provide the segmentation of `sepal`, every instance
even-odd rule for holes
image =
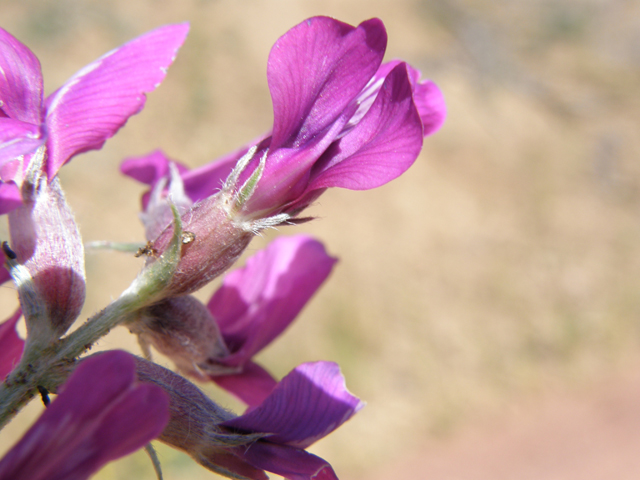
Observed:
[[[138,335],[139,341],[144,344],[152,345],[161,353],[172,359],[180,371],[184,374],[192,376],[200,380],[208,380],[208,376],[202,371],[210,369],[216,360],[228,356],[229,352],[223,340],[216,322],[206,306],[194,297],[190,296],[181,296],[168,299],[140,310],[136,319],[127,325],[131,332]],[[218,366],[218,371],[222,371],[224,367]],[[235,370],[227,368],[227,372]]]
[[[27,327],[28,342],[48,342],[62,336],[78,316],[84,303],[85,293],[84,249],[78,229],[57,178],[47,181],[45,176],[27,178],[22,187],[23,204],[8,214],[12,249],[15,254],[10,271],[16,283]]]

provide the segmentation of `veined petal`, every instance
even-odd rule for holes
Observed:
[[[128,454],[140,448],[159,435],[169,420],[168,399],[159,386],[137,383],[135,372],[135,362],[132,356],[122,351],[111,351],[90,357],[82,362],[64,385],[56,399],[0,463],[0,478],[16,480],[85,480],[107,462]]]
[[[22,314],[19,308],[12,316],[0,325],[0,382],[2,382],[5,378],[13,369],[18,362],[22,354],[24,342],[17,334],[15,327]]]
[[[254,443],[248,448],[236,448],[237,454],[254,467],[272,472],[289,480],[339,480],[329,463],[319,457],[298,448],[276,444],[265,440]]]
[[[381,20],[373,19],[363,22],[356,28],[328,17],[315,17],[306,20],[290,30],[275,43],[269,57],[267,73],[274,111],[274,123],[271,149],[301,146],[332,124],[359,93],[380,66],[386,47],[386,32]]]
[[[285,377],[280,382],[262,404],[241,416],[222,423],[221,425],[248,432],[258,432],[273,433],[266,439],[272,443],[284,444],[300,448],[305,448],[333,431],[362,408],[364,404],[347,390],[338,365],[332,362],[314,362],[300,365]]]
[[[308,236],[300,235],[289,237],[281,237],[275,240],[265,249],[248,259],[245,267],[229,273],[225,278],[222,285],[208,303],[208,307],[219,326],[223,337],[232,354],[223,361],[227,365],[239,365],[243,364],[280,334],[290,324],[328,276],[336,260],[328,255],[321,243]]]
[[[246,404],[251,408],[260,405],[270,394],[277,384],[276,380],[263,368],[254,362],[249,361],[242,366],[242,370],[239,374],[219,375],[211,375],[210,377],[217,385],[233,394]]]
[[[51,179],[61,166],[73,156],[84,151],[101,148],[104,142],[118,131],[131,115],[138,113],[143,108],[146,98],[145,94],[155,89],[163,79],[169,66],[175,58],[177,50],[183,43],[189,28],[187,24],[178,24],[159,28],[138,38],[107,54],[78,72],[62,87],[47,98],[47,111],[46,122],[49,132],[47,173]]]
[[[39,124],[36,125],[6,117],[0,117],[0,166],[7,162],[12,160],[21,155],[27,154],[35,150],[45,142],[45,137],[41,133]],[[13,178],[6,178],[3,174],[2,179],[7,181]],[[3,77],[0,72],[0,79]]]
[[[5,30],[0,27],[0,112],[13,119],[39,126],[42,122],[43,80],[39,61],[30,49],[20,42]]]
[[[420,81],[421,74],[420,71],[407,64],[407,68],[414,92],[414,101],[417,108],[423,124],[423,135],[428,136],[438,131],[444,122],[446,115],[446,105],[441,91],[434,82],[427,80]]]
[[[17,185],[11,182],[7,183],[0,181],[0,215],[8,213],[13,210],[14,210],[22,205],[22,201],[21,197],[20,190]]]
[[[387,76],[374,102],[361,121],[350,130],[348,134],[333,143],[315,165],[307,191],[330,187],[340,187],[355,190],[365,190],[380,186],[396,178],[409,168],[418,156],[422,146],[422,123],[412,97],[412,91],[405,63],[396,66]]]

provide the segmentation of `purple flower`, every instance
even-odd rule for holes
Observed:
[[[223,423],[221,425],[243,433],[265,432],[271,434],[246,448],[236,447],[234,453],[254,467],[272,472],[291,480],[303,480],[312,479],[323,480],[338,479],[330,465],[320,458],[305,452],[306,448],[333,431],[350,418],[363,407],[364,403],[349,393],[337,364],[330,362],[303,363],[282,379],[262,404],[241,416]]]
[[[269,373],[250,359],[283,332],[294,319],[328,276],[337,260],[328,255],[321,243],[305,235],[279,238],[247,260],[245,267],[229,273],[206,307],[191,296],[174,297],[143,310],[137,321],[129,325],[131,331],[138,334],[142,342],[151,344],[162,353],[173,359],[182,372],[202,380],[211,380],[233,393],[250,406],[260,404],[277,384]]]
[[[146,93],[155,89],[165,76],[167,68],[172,62],[188,31],[187,23],[158,28],[110,52],[77,72],[60,88],[45,99],[43,95],[43,82],[39,60],[28,48],[4,30],[0,30],[0,143],[0,213],[5,213],[16,206],[20,198],[19,189],[34,151],[42,145],[46,146],[46,162],[43,167],[49,179],[55,176],[60,167],[77,154],[102,147],[103,143],[120,129],[130,116],[139,112],[144,106]]]
[[[445,120],[445,105],[439,89],[430,81],[419,82],[420,73],[405,63],[396,61],[381,65],[386,45],[386,33],[381,20],[373,19],[354,27],[327,17],[313,17],[291,29],[276,42],[269,56],[267,76],[273,102],[274,122],[272,131],[255,142],[249,164],[240,175],[236,185],[240,186],[259,168],[263,168],[255,190],[243,205],[240,213],[247,218],[261,218],[283,213],[295,216],[330,186],[361,190],[378,187],[402,174],[418,156],[422,145],[422,137],[436,132]],[[249,151],[249,145],[208,166],[182,174],[187,195],[195,202],[210,196],[219,188],[237,160]],[[166,170],[167,159],[156,151],[152,156],[126,160],[121,167],[124,173],[153,186]]]
[[[230,355],[215,360],[209,367],[215,372],[215,364],[229,368],[234,368],[239,371],[232,375],[211,375],[212,379],[219,385],[237,395],[250,406],[261,402],[275,384],[268,373],[251,361],[252,357],[270,343],[287,328],[329,275],[337,259],[329,256],[321,243],[305,235],[277,238],[265,249],[248,259],[244,268],[235,270],[226,275],[221,286],[208,302],[207,307],[216,320]]]
[[[86,479],[108,462],[129,454],[142,447],[161,433],[169,421],[168,398],[159,386],[139,383],[136,378],[134,357],[122,351],[110,351],[93,356],[83,361],[59,391],[59,395],[21,439],[0,462],[0,480],[79,480]]]
[[[191,455],[198,463],[215,472],[235,478],[267,480],[263,470],[275,473],[291,480],[337,480],[335,473],[326,461],[305,451],[307,447],[336,429],[362,408],[363,403],[348,392],[338,366],[331,362],[317,362],[300,365],[278,383],[271,393],[259,406],[237,418],[215,404],[193,385],[177,375],[155,364],[138,359],[138,375],[141,380],[159,385],[169,394],[171,418],[168,425],[158,439]]]
[[[212,164],[190,172],[179,168],[172,174],[169,189],[173,201],[179,208],[183,230],[193,233],[195,240],[183,249],[181,258],[164,293],[167,297],[191,293],[221,274],[235,262],[257,232],[265,228],[289,222],[330,186],[360,190],[378,187],[402,174],[419,155],[423,136],[435,132],[444,121],[445,109],[441,93],[432,82],[418,82],[419,72],[402,62],[381,65],[386,45],[386,32],[381,21],[373,19],[354,27],[327,17],[313,17],[293,28],[277,41],[270,53],[267,75],[274,107],[274,123],[272,131],[251,144]],[[125,160],[120,168],[124,173],[153,186],[152,193],[143,197],[146,234],[158,254],[162,255],[173,240],[173,226],[169,208],[161,196],[168,182],[169,160],[157,150],[150,156]],[[155,258],[148,258],[147,265],[154,263]]]
[[[17,334],[15,327],[23,312],[19,308],[12,316],[0,325],[0,381],[3,381],[7,375],[11,372],[21,357],[24,346],[24,342]]]

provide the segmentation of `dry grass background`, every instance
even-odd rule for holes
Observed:
[[[162,86],[149,96],[146,108],[101,150],[75,159],[60,175],[86,240],[140,241],[143,232],[137,220],[140,187],[118,175],[119,160],[161,147],[171,156],[196,167],[232,149],[270,128],[271,108],[265,74],[268,49],[286,30],[311,15],[330,15],[352,24],[377,15],[385,22],[389,35],[388,58],[405,58],[442,86],[450,113],[442,131],[426,141],[422,155],[403,177],[380,189],[368,192],[328,191],[312,211],[318,221],[269,234],[251,244],[253,252],[276,235],[307,232],[318,236],[341,261],[330,279],[289,331],[259,357],[276,375],[283,375],[300,362],[323,359],[340,362],[351,390],[369,403],[357,417],[312,449],[332,463],[342,478],[361,478],[432,439],[451,434],[480,412],[507,408],[512,399],[589,382],[628,367],[640,352],[640,173],[639,154],[640,3],[629,0],[538,1],[404,0],[94,0],[0,0],[0,24],[30,46],[42,61],[47,92],[51,92],[79,68],[117,45],[161,24],[189,20],[192,31]],[[101,252],[87,257],[88,293],[84,318],[118,296],[140,269],[138,258]],[[141,453],[106,467],[96,478],[152,478],[152,470]],[[213,477],[184,456],[162,448],[167,479]],[[35,402],[0,437],[4,452],[40,408]],[[136,347],[124,329],[101,341],[100,348]],[[15,293],[7,286],[0,291],[3,312],[15,308]],[[235,409],[233,400],[210,387],[210,395]],[[199,295],[207,299],[214,285]]]

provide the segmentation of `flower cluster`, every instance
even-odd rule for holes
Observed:
[[[206,304],[190,295],[234,265],[254,236],[266,228],[306,221],[300,214],[330,186],[361,190],[382,186],[406,171],[419,155],[424,137],[437,131],[446,117],[442,94],[432,82],[420,80],[420,72],[402,61],[382,62],[388,37],[380,19],[368,20],[355,27],[324,16],[303,21],[280,38],[270,52],[267,75],[274,111],[274,126],[256,141],[194,171],[158,151],[122,162],[121,172],[149,186],[142,198],[142,216],[147,242],[136,246],[107,244],[115,248],[132,250],[146,261],[139,275],[122,295],[71,333],[66,333],[80,314],[85,294],[84,245],[56,172],[77,154],[99,148],[145,105],[145,94],[158,86],[187,35],[187,24],[165,26],[139,37],[83,68],[46,98],[38,58],[7,31],[0,29],[0,213],[8,216],[10,239],[2,243],[6,269],[0,267],[0,282],[14,280],[21,306],[0,328],[0,427],[38,393],[47,406],[49,392],[58,397],[0,462],[0,479],[86,479],[109,461],[145,447],[159,469],[149,441],[156,439],[184,451],[209,470],[237,479],[266,479],[265,470],[292,480],[338,479],[330,464],[304,450],[353,416],[364,404],[348,392],[337,364],[323,361],[303,364],[278,381],[252,358],[287,328],[331,273],[336,261],[316,239],[303,235],[278,238],[223,278],[221,285]],[[117,350],[82,356],[96,341],[118,324],[137,335],[145,359]],[[212,382],[235,395],[248,406],[239,417],[218,406],[185,377],[201,382]],[[151,362],[152,348],[173,360],[178,374]],[[23,316],[28,334],[22,341],[15,326]]]

